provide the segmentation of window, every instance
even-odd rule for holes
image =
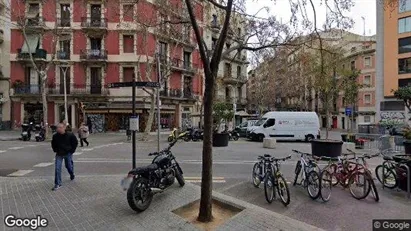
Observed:
[[[345,97],[342,97],[342,106],[345,107],[346,105],[345,101]]]
[[[366,123],[370,123],[371,121],[371,117],[369,116],[364,116],[364,122]]]
[[[212,22],[212,26],[216,27],[217,25],[217,15],[213,14],[212,17],[213,17]]]
[[[132,35],[123,35],[123,52],[126,53],[134,53],[134,36]]]
[[[364,76],[363,84],[367,86],[371,86],[372,82],[371,84],[371,76],[369,75],[365,75],[367,76]]]
[[[369,94],[365,94],[364,97],[364,103],[367,105],[371,104],[371,95]]]
[[[190,52],[186,52],[185,50],[184,54],[183,59],[184,57],[184,67],[185,69],[189,69],[191,66],[191,54]]]
[[[70,59],[70,40],[60,40],[59,45],[60,45],[60,49],[58,53],[58,59],[61,59],[66,60]]]
[[[226,49],[228,49],[232,46],[231,45],[230,43],[226,43]]]
[[[237,66],[237,78],[241,78],[241,73],[242,75],[241,70],[241,66]]]
[[[399,13],[404,13],[402,12],[410,11],[411,9],[411,0],[399,0],[398,7],[399,9]]]
[[[40,13],[39,8],[39,4],[33,3],[31,4],[29,4],[29,8],[26,15],[27,21],[27,25],[30,26],[38,26],[40,22],[39,13]]]
[[[217,39],[216,38],[212,38],[212,49],[215,49],[215,47],[217,43]]]
[[[69,4],[60,4],[60,9],[61,17],[60,26],[65,27],[70,27],[71,23],[70,22],[71,13],[70,6]]]
[[[275,125],[275,119],[268,119],[264,125],[264,128],[271,127]]]
[[[364,60],[364,66],[366,67],[370,67],[371,65],[371,58],[369,57],[365,57]]]
[[[411,73],[411,58],[406,58],[404,59],[399,59],[398,62],[398,74],[400,74]]]
[[[411,32],[411,17],[405,17],[407,18],[402,18],[398,19],[398,33],[400,33]]]
[[[355,65],[355,61],[351,61],[351,70],[355,70],[356,66]]]
[[[343,70],[345,70],[345,64],[343,64],[342,67]]]
[[[238,37],[239,36],[241,36],[241,28],[237,28]]]
[[[407,38],[402,38],[398,40],[398,52],[399,54],[411,52],[411,37],[405,37]]]
[[[229,63],[225,63],[225,67],[224,72],[225,76],[231,77],[231,70],[232,72],[231,68],[231,64]]]
[[[237,97],[240,101],[242,98],[242,87],[237,87]]]
[[[168,57],[167,56],[167,43],[161,42],[159,42],[159,48],[158,48],[160,56],[164,58]]]
[[[131,82],[133,81],[134,73],[134,67],[123,67],[123,82]]]
[[[134,6],[131,4],[127,4],[123,5],[123,21],[129,22],[133,21],[134,15]]]

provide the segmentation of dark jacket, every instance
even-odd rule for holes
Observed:
[[[73,154],[75,151],[78,145],[78,141],[76,137],[73,133],[67,132],[63,134],[61,134],[57,133],[53,135],[52,142],[52,148],[55,153],[59,156],[65,156],[69,154]]]

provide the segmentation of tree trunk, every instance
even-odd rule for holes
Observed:
[[[155,110],[156,96],[155,91],[154,89],[151,93],[150,98],[151,102],[150,105],[150,109],[147,122],[146,125],[145,130],[142,137],[142,141],[146,141],[148,138],[149,134],[151,131],[152,126],[155,114]]]
[[[204,105],[204,98],[202,102],[201,101],[200,110],[200,116],[199,129],[202,129],[203,125],[203,113],[204,109],[203,111]]]
[[[48,132],[48,127],[47,129],[48,123],[48,107],[47,98],[46,79],[46,74],[44,73],[40,73],[41,90],[42,96],[43,117],[43,126],[45,126],[45,137],[47,140]]]
[[[199,214],[198,220],[201,222],[210,222],[212,219],[212,143],[213,129],[212,131],[213,118],[212,114],[213,112],[212,105],[213,101],[214,83],[214,77],[215,75],[211,74],[211,76],[206,76],[205,79],[204,107],[204,124],[208,126],[204,126],[203,150],[202,161],[202,171],[201,192],[201,196]]]

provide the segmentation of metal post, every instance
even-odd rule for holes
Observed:
[[[134,129],[132,132],[132,165],[133,169],[136,168],[136,132]],[[132,114],[134,118],[136,115],[136,83],[135,78],[133,78],[132,91]]]
[[[160,152],[160,125],[161,127],[160,120],[160,93],[159,93],[161,86],[162,79],[161,72],[160,61],[160,57],[157,53],[157,60],[156,58],[157,64],[158,81],[160,86],[160,87],[156,89],[157,105],[157,143],[157,151]]]
[[[67,126],[68,121],[68,117],[67,113],[68,115],[67,96],[67,90],[66,75],[67,77],[66,73],[68,68],[66,67],[61,67],[64,68],[63,72],[63,76],[64,98],[64,112],[65,114],[64,119],[66,123]]]
[[[404,164],[400,164],[400,167],[404,167],[406,169],[407,173],[407,179],[406,177],[407,183],[407,197],[409,200],[411,192],[410,181],[411,174],[410,173],[410,167],[409,169],[408,165]]]

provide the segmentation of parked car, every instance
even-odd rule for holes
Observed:
[[[247,135],[247,129],[253,126],[258,120],[248,120],[244,122],[237,126],[236,126],[235,130],[239,133],[240,137],[246,137]]]
[[[275,111],[273,112],[269,112],[263,115],[261,119],[256,122],[255,125],[250,128],[247,133],[247,137],[253,140],[262,141],[266,137],[273,137],[279,140],[301,140],[310,141],[316,138],[318,139],[320,136],[320,131],[319,118],[315,112],[281,112]]]

